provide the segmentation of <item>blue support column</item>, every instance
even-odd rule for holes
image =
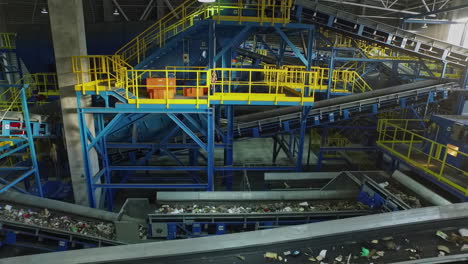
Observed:
[[[215,109],[212,108],[208,109],[207,118],[207,160],[207,178],[208,180],[207,185],[207,190],[210,191],[214,191],[214,137],[215,133],[214,114],[214,110]]]
[[[299,140],[298,144],[297,157],[296,170],[298,171],[302,171],[303,159],[304,143],[306,134],[307,122],[307,117],[312,107],[308,106],[302,108],[301,118],[300,123],[301,121],[301,125],[299,133]]]
[[[468,79],[468,64],[467,64],[463,73],[461,77],[460,82],[461,89],[467,89]]]
[[[281,39],[280,44],[279,57],[278,55],[279,60],[277,62],[277,66],[280,67],[284,64],[284,55],[286,47],[286,43],[285,41]]]
[[[321,142],[319,150],[317,164],[316,171],[321,171],[322,167],[323,158],[323,154],[322,147],[326,145],[326,140],[328,132],[328,127],[326,126],[325,125],[322,129],[322,135]]]
[[[215,28],[215,24],[216,24],[215,20],[213,20],[209,22],[209,33],[208,40],[209,38],[208,49],[208,66],[210,69],[215,68],[215,59],[214,59],[216,55],[216,43]]]
[[[90,208],[95,208],[96,204],[94,192],[95,192],[93,181],[90,168],[90,161],[88,149],[88,143],[86,130],[87,130],[85,115],[81,106],[81,93],[77,92],[76,94],[77,100],[77,106],[78,122],[80,134],[80,138],[83,158],[84,166],[85,179],[88,191],[88,199]]]
[[[333,81],[333,72],[335,60],[336,52],[335,48],[332,47],[331,51],[331,55],[329,65],[329,71],[327,93],[327,99],[329,99],[331,95],[331,89]]]
[[[282,39],[283,41],[287,43],[287,44],[292,50],[298,58],[302,61],[305,66],[308,66],[308,61],[294,44],[292,41],[290,41],[286,34],[278,27],[275,26],[275,29],[277,33]]]
[[[234,126],[234,120],[233,105],[227,105],[225,106],[227,125],[227,129],[225,138],[224,161],[224,166],[227,167],[233,166],[233,148]],[[226,191],[232,191],[233,176],[233,172],[228,170],[224,172]]]
[[[313,55],[313,43],[315,36],[315,26],[311,25],[308,31],[307,50],[306,57],[307,55],[307,61],[306,70],[309,71],[310,71],[312,65]],[[305,87],[305,96],[309,96],[310,94],[310,87],[306,86],[308,87]],[[310,75],[308,75],[307,78],[310,78]],[[307,83],[309,83],[309,80],[307,80]]]
[[[111,172],[107,169],[110,165],[109,160],[107,153],[107,150],[106,135],[105,135],[101,137],[101,139],[102,155],[101,159],[104,172],[105,183],[110,185],[111,181]],[[108,211],[112,211],[113,209],[113,190],[109,189],[103,189],[104,194],[106,199],[105,199],[107,206]],[[103,131],[105,127],[104,122],[104,115],[102,114],[97,114],[95,120],[97,121],[98,125],[96,128],[96,135],[98,135]]]
[[[43,194],[41,179],[39,173],[39,168],[37,160],[33,136],[30,124],[30,119],[25,90],[29,87],[26,84],[21,90],[20,92],[21,100],[23,111],[24,120],[30,152],[31,161],[34,172],[35,179],[38,191],[39,196],[41,197],[45,196]]]

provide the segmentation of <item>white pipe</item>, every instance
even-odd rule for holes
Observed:
[[[406,187],[420,196],[425,200],[430,203],[434,205],[440,206],[443,205],[448,205],[452,204],[452,203],[424,186],[411,178],[405,174],[398,170],[395,170],[392,176],[395,179]]]

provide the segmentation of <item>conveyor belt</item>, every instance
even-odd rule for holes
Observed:
[[[450,242],[444,241],[435,234],[437,230],[442,230],[447,233],[458,233],[458,228],[465,227],[468,219],[468,203],[445,206],[424,208],[323,222],[298,226],[219,236],[163,242],[150,243],[73,251],[29,256],[0,260],[0,263],[46,263],[50,264],[59,263],[162,263],[281,263],[277,261],[265,260],[263,256],[267,251],[276,252],[280,254],[286,251],[299,250],[301,254],[296,258],[288,257],[288,263],[309,263],[307,254],[316,257],[323,248],[327,250],[327,263],[332,263],[335,256],[342,255],[345,263],[349,253],[355,256],[360,255],[361,247],[380,249],[385,244],[381,239],[391,236],[399,250],[391,250],[385,249],[385,256],[377,260],[359,257],[351,259],[350,263],[394,263],[408,260],[410,256],[418,254],[420,258],[432,258],[438,254],[437,245],[444,245],[448,247],[454,255],[460,252],[460,247]],[[380,240],[376,245],[369,242],[375,239]],[[439,263],[428,261],[424,263]]]
[[[320,124],[325,120],[330,118],[331,113],[333,116],[333,120],[343,117],[346,111],[348,116],[354,113],[366,112],[370,111],[375,112],[382,108],[396,106],[404,104],[416,103],[431,96],[433,98],[440,96],[446,97],[449,90],[458,88],[458,83],[450,83],[436,84],[439,82],[432,80],[425,81],[395,86],[364,93],[329,99],[316,102],[308,117],[308,124]],[[282,122],[288,121],[298,123],[301,115],[301,107],[287,107],[236,117],[235,120],[236,125],[235,128],[236,137],[248,133],[244,130],[251,128],[258,128],[260,131],[277,130],[277,126],[283,126]],[[288,125],[291,128],[292,123]]]
[[[11,232],[17,234],[18,240],[23,239],[27,240],[31,237],[48,237],[55,241],[59,241],[63,240],[67,243],[74,244],[86,244],[86,247],[125,244],[129,242],[133,242],[131,238],[119,235],[119,230],[135,226],[145,221],[143,220],[135,219],[122,214],[118,214],[82,206],[14,192],[9,191],[0,195],[0,222],[1,226],[0,231],[4,234]],[[85,226],[61,225],[63,223],[69,222],[74,223],[80,221],[85,224],[98,225],[101,223],[105,225],[110,225],[114,228],[112,234],[108,235],[98,235],[84,232],[80,232],[81,228],[86,231]],[[120,227],[115,223],[125,222],[130,225]],[[9,212],[16,212],[22,215],[14,216]],[[7,209],[7,205],[12,206],[12,209]],[[43,214],[49,214],[48,218]],[[50,241],[46,241],[45,244],[50,243]],[[60,226],[55,227],[54,223]],[[134,235],[138,238],[138,233]]]
[[[442,61],[456,66],[465,67],[468,59],[468,49],[460,46],[408,31],[368,19],[360,17],[356,15],[308,0],[297,0],[296,5],[304,7],[303,23],[307,22],[328,28],[353,37],[372,41],[377,43],[404,51],[415,56]]]

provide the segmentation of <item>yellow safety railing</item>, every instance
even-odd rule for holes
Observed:
[[[346,92],[354,93],[372,91],[372,89],[367,83],[356,71],[343,70],[337,69],[333,69],[331,91],[333,93],[348,93]],[[326,91],[328,88],[329,72],[329,68],[311,67],[311,72],[315,72],[318,79],[314,84],[317,90],[322,91]],[[299,83],[304,81],[300,78],[304,78],[305,66],[296,66],[286,65],[281,67],[281,69],[285,69],[289,71],[287,81],[291,81],[298,80]],[[266,65],[265,68],[271,68],[273,65]]]
[[[333,71],[331,92],[341,93],[346,92],[352,92],[350,93],[371,91],[372,89],[358,73],[354,71],[336,69]],[[304,82],[305,74],[304,76],[306,66],[285,65],[280,68],[288,71],[286,78],[285,82],[292,82],[289,86],[290,88],[294,88],[295,82],[300,83]],[[329,68],[311,67],[311,72],[317,73],[317,81],[309,84],[314,86],[316,90],[322,91],[326,91],[328,87],[327,85],[329,78]],[[265,64],[263,69],[275,69],[276,65]]]
[[[0,110],[3,111],[21,111],[21,109],[20,92],[19,88],[15,87],[10,87],[0,93],[0,99],[1,97],[0,104]]]
[[[26,96],[29,97],[33,95],[41,95],[45,96],[58,95],[58,89],[57,78],[55,73],[38,73],[34,74],[29,74],[24,76],[16,82],[16,85],[21,84],[26,84],[30,87],[26,91]],[[17,87],[9,87],[0,93],[0,108],[4,111],[22,111],[22,107],[20,99],[20,89]],[[41,102],[29,102],[32,104]]]
[[[205,90],[208,91],[209,85],[209,71],[205,70],[190,70],[169,69],[165,70],[128,70],[128,80],[127,91],[135,96],[136,98],[132,99],[127,96],[129,103],[135,103],[138,107],[140,103],[165,104],[168,109],[171,104],[195,104],[197,108],[201,104],[208,104],[209,100],[208,101],[209,93],[206,98],[204,95]],[[163,98],[141,99],[140,96],[140,90],[144,90],[148,88],[146,81],[147,78],[163,78],[165,82],[160,89],[163,90]],[[194,89],[193,98],[189,99],[174,99],[176,87],[183,89]],[[188,80],[193,80],[189,84],[184,82]],[[147,98],[150,96],[146,95]]]
[[[312,130],[311,138],[312,142],[311,144],[313,147],[314,151],[319,151],[320,147],[344,147],[351,144],[351,143],[348,138],[345,137],[339,133],[336,132],[331,134],[325,138],[325,141],[323,145],[322,142],[322,136],[314,130]],[[339,157],[340,153],[337,151],[326,150],[323,155],[326,157]]]
[[[27,96],[35,94],[46,96],[58,96],[59,94],[57,76],[55,73],[37,73],[33,74],[28,74],[23,77],[23,83],[28,84],[30,88],[28,90]]]
[[[253,69],[229,68],[201,69],[201,67],[167,66],[165,70],[135,70],[118,56],[78,56],[72,58],[72,70],[76,74],[77,84],[74,89],[86,94],[89,90],[97,94],[101,91],[111,90],[115,88],[125,88],[125,97],[129,103],[142,104],[164,104],[168,106],[172,104],[208,104],[213,100],[222,102],[226,100],[233,101],[243,101],[249,103],[256,101],[280,102],[296,102],[300,104],[313,101],[314,93],[318,86],[318,77],[316,72],[297,71],[293,74],[300,77],[292,78],[289,69]],[[146,82],[148,78],[162,78],[166,83],[159,85],[158,90],[165,86],[167,96],[163,99],[159,98],[150,98],[139,90],[150,87]],[[186,96],[182,98],[172,98],[173,93],[168,90],[176,87],[180,89],[190,88],[192,96]],[[186,97],[195,97],[190,99]]]
[[[214,93],[210,100],[219,100],[222,102],[226,100],[233,101],[246,101],[250,104],[253,101],[268,101],[276,103],[280,102],[298,102],[302,104],[305,102],[313,102],[317,78],[316,73],[303,71],[294,73],[301,76],[300,78],[291,79],[290,72],[286,69],[253,69],[231,68],[218,68],[211,71],[212,78],[211,83]],[[310,93],[307,94],[306,88],[309,88]],[[295,95],[288,97],[287,94]]]
[[[76,56],[72,58],[72,70],[75,74],[77,82],[74,89],[81,90],[84,95],[88,91],[93,91],[97,93],[103,90],[109,90],[113,87],[118,87],[123,88],[127,87],[131,81],[128,77],[128,71],[133,69],[130,65],[125,62],[120,56],[114,55],[107,56],[103,55],[97,55],[93,56]]]
[[[192,0],[188,0],[148,28],[117,51],[115,55],[120,55],[128,63],[140,63],[146,56],[150,49],[164,46],[168,39],[186,30],[194,25],[197,20],[211,19],[219,21],[226,21],[251,22],[288,23],[290,20],[290,9],[292,6],[292,0],[281,1],[278,5],[276,1],[264,0],[260,0],[253,3],[241,0],[236,3],[216,3],[201,5],[198,1]]]
[[[15,49],[16,47],[16,33],[0,33],[0,49]]]
[[[455,158],[463,160],[468,160],[468,154],[459,151],[457,147],[449,145],[445,145],[432,140],[421,135],[420,130],[413,128],[418,128],[418,124],[422,120],[405,120],[381,119],[378,123],[378,136],[377,145],[403,160],[408,164],[417,168],[463,193],[466,196],[468,196],[468,172],[451,164],[449,160]]]

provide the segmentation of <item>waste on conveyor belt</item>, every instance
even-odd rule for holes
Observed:
[[[33,209],[18,208],[11,205],[0,203],[0,219],[2,220],[16,222],[59,230],[76,233],[89,236],[105,238],[113,240],[115,237],[115,228],[113,223],[95,221],[80,219],[76,217],[66,215],[62,213],[51,212],[46,208],[41,210]]]
[[[367,206],[361,203],[352,201],[315,201],[309,202],[287,202],[265,203],[245,203],[241,205],[222,204],[210,205],[201,205],[193,203],[187,204],[179,203],[175,205],[171,205],[165,204],[156,209],[155,214],[199,214],[216,213],[235,214],[258,213],[293,213],[321,211],[365,210],[368,210]]]
[[[413,208],[421,208],[422,206],[421,201],[416,197],[405,193],[399,189],[397,184],[393,183],[394,184],[391,184],[386,187],[385,188],[401,200]]]

